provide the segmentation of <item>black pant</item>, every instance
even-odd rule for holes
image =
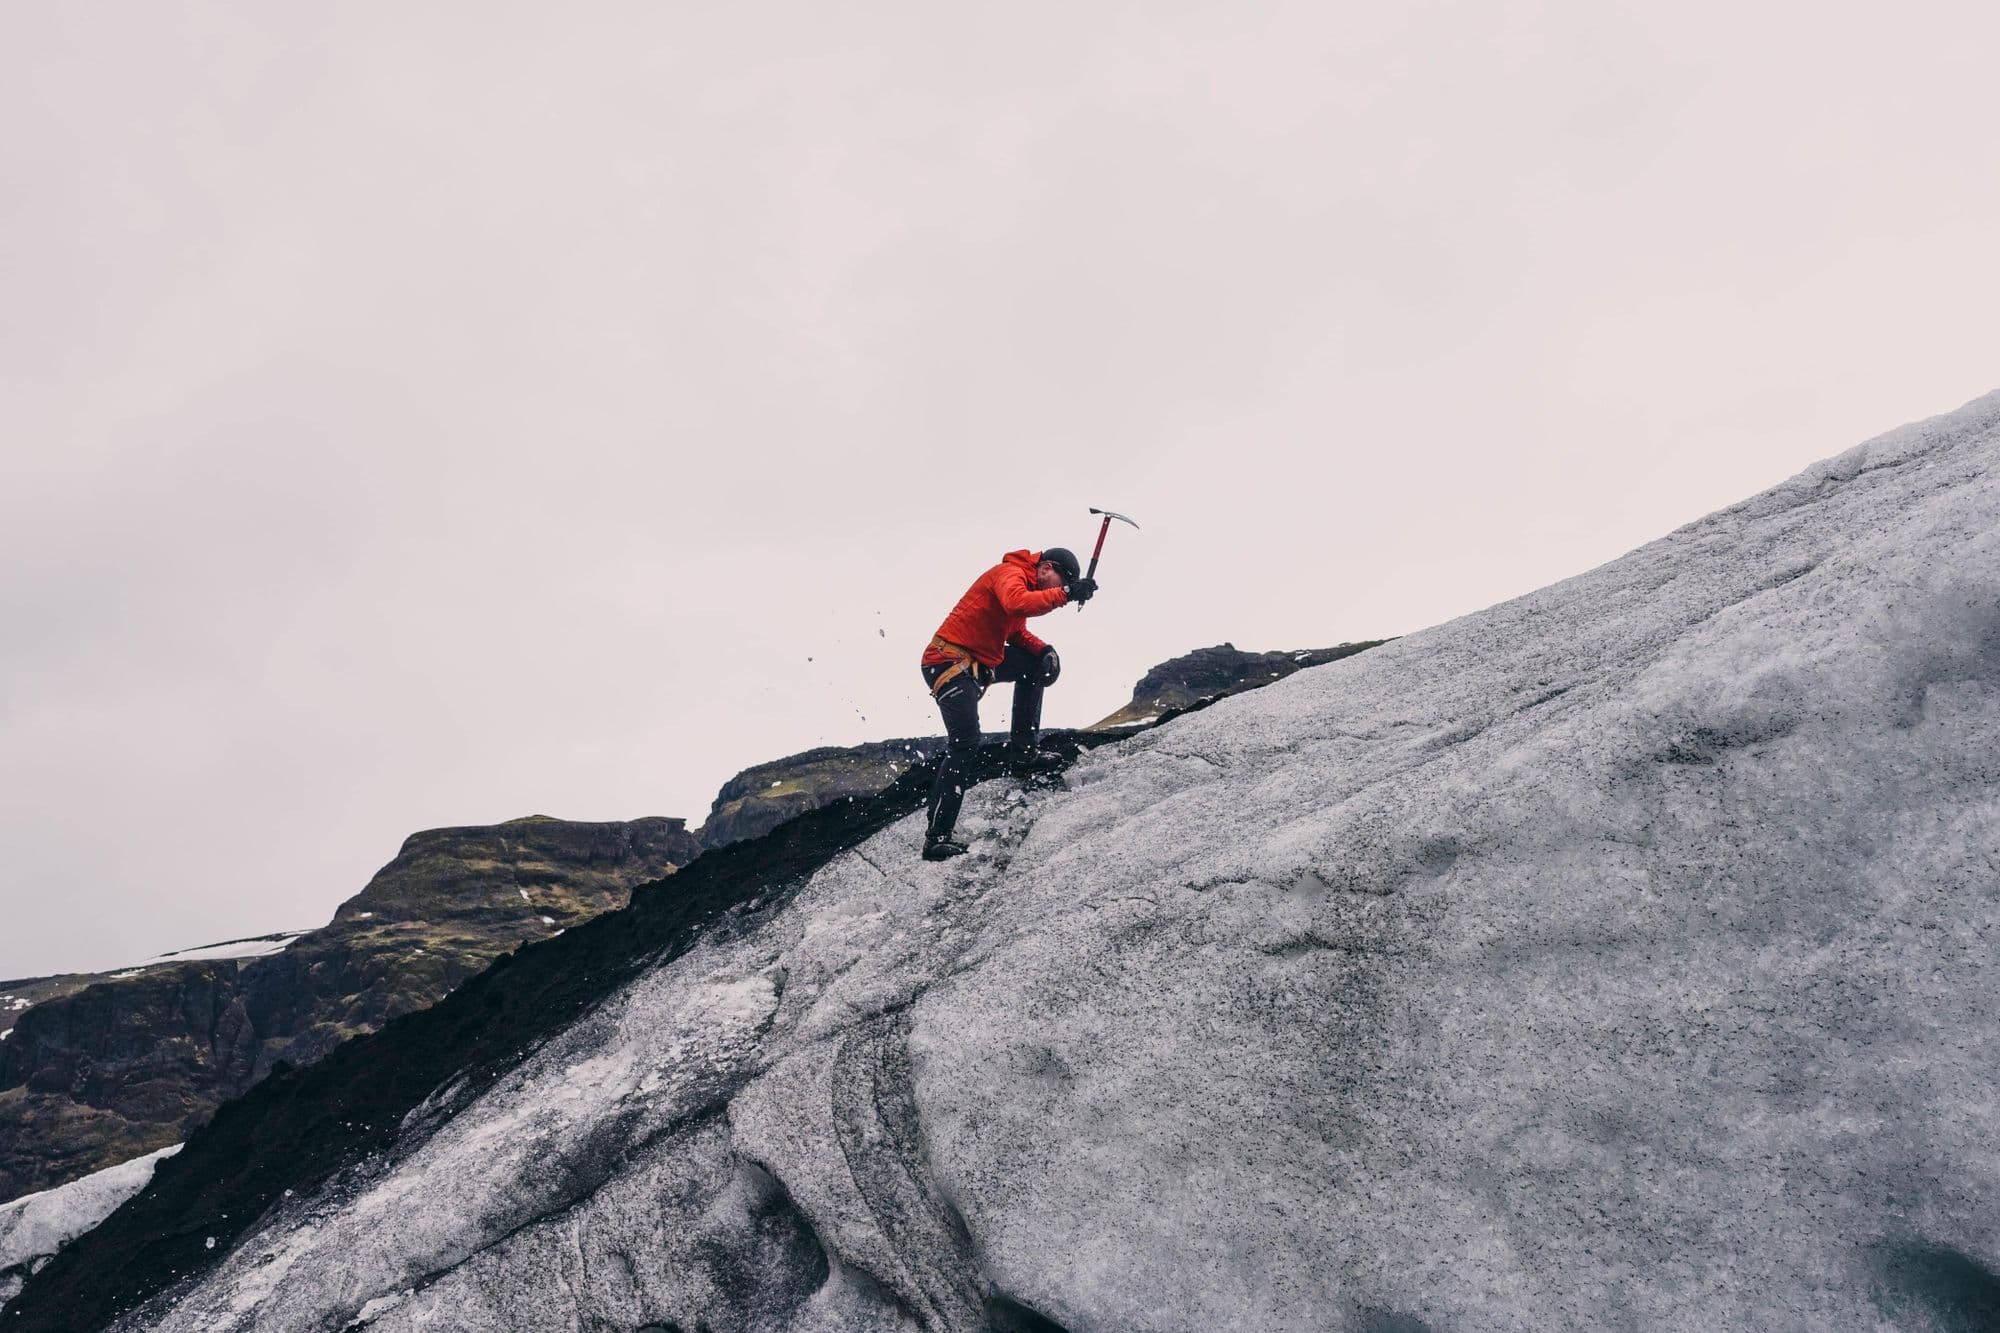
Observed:
[[[977,706],[987,684],[1011,681],[1014,687],[1010,745],[1020,752],[1032,751],[1038,738],[1044,688],[1039,682],[1042,666],[1039,656],[1010,643],[999,666],[960,673],[933,695],[946,725],[949,746],[940,764],[930,797],[927,842],[948,838],[955,825],[965,789],[974,770],[974,756],[982,739]],[[922,670],[927,687],[951,668],[950,664],[923,665]]]

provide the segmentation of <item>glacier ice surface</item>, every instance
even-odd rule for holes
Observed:
[[[1191,1330],[1961,1327],[1987,1306],[2000,1262],[2000,961],[2000,394],[1875,440],[1587,574],[1193,713],[1082,758],[1062,791],[972,790],[962,826],[981,855],[925,864],[914,816],[826,865],[760,930],[710,941],[633,983],[367,1179],[285,1204],[201,1282],[132,1316],[128,1327],[193,1330],[644,1328]]]

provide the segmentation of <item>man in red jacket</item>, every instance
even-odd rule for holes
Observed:
[[[1012,551],[969,588],[940,627],[922,657],[921,671],[944,718],[949,742],[929,799],[929,820],[923,854],[927,860],[943,860],[968,850],[951,836],[980,741],[978,702],[988,685],[1000,680],[1015,683],[1009,759],[1016,776],[1034,778],[1060,762],[1036,749],[1043,692],[1059,675],[1060,662],[1054,648],[1025,629],[1025,621],[1065,605],[1086,603],[1096,590],[1095,581],[1083,577],[1075,554],[1057,546],[1041,552]]]

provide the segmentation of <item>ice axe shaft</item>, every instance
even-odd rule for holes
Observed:
[[[1093,578],[1105,543],[1111,521],[1115,519],[1126,523],[1138,529],[1139,525],[1126,515],[1094,507],[1090,507],[1088,512],[1094,515],[1101,515],[1103,520],[1085,578]],[[1077,609],[1083,609],[1080,603]]]
[[[1137,529],[1139,525],[1127,516],[1115,512],[1092,507],[1088,511],[1094,515],[1102,515],[1103,519],[1088,570],[1085,577],[1093,577],[1106,539],[1111,521],[1115,519],[1125,522]]]

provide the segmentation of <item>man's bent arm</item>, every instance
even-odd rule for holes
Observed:
[[[1011,615],[1027,617],[1042,615],[1057,609],[1067,603],[1067,592],[1061,588],[1042,590],[1034,589],[1026,574],[1018,574],[1010,568],[1008,575],[995,580],[995,592],[1003,609]]]

